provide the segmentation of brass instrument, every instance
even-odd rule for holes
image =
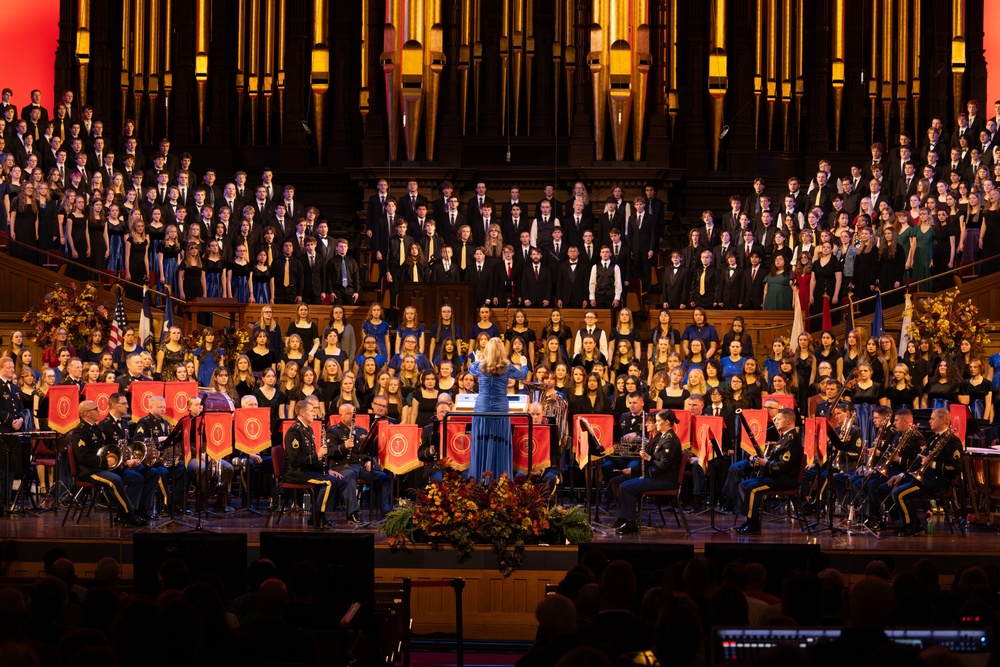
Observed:
[[[900,438],[894,446],[887,448],[875,464],[870,468],[870,472],[876,472],[886,477],[889,477],[889,467],[893,459],[908,446],[912,439],[918,432],[916,424],[911,424],[907,429],[900,434]]]
[[[114,444],[108,444],[99,448],[97,453],[102,459],[106,460],[108,466],[107,470],[113,472],[121,468],[128,459],[128,456],[120,445]]]
[[[947,441],[948,436],[954,433],[950,427],[935,438],[933,446],[929,446],[929,451],[925,459],[916,472],[910,475],[919,483],[923,483],[923,478],[932,463],[936,457],[942,450]]]
[[[645,477],[646,462],[642,455],[644,451],[644,444],[647,440],[646,427],[646,413],[644,410],[641,414],[640,439],[640,479]]]
[[[856,472],[868,475],[872,472],[874,461],[879,452],[879,446],[884,443],[887,431],[892,427],[891,421],[887,420],[879,429],[873,441],[864,447],[861,458],[861,463]]]
[[[568,414],[568,403],[566,399],[556,395],[543,397],[541,401],[544,416],[554,418],[556,428],[558,435],[558,444],[560,451],[565,450],[569,443]]]

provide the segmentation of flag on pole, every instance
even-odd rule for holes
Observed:
[[[846,299],[846,304],[844,320],[845,322],[845,340],[850,331],[855,330],[855,325],[853,307],[853,295],[849,294]]]
[[[910,338],[908,334],[908,328],[911,324],[912,308],[911,295],[906,293],[903,313],[899,348],[901,356],[906,354],[906,349]]]
[[[883,309],[882,304],[882,300],[880,291],[876,290],[874,312],[872,326],[872,336],[879,339],[884,333]]]
[[[159,340],[159,345],[162,346],[166,343],[169,330],[174,325],[174,321],[172,303],[171,291],[168,287],[166,290],[166,299],[164,308],[164,312]]]
[[[119,290],[115,309],[109,336],[109,349],[113,351],[122,343],[124,330],[128,325],[123,303],[122,290]]]
[[[151,300],[151,295],[149,289],[145,287],[143,289],[143,297],[142,308],[140,316],[138,336],[139,340],[139,345],[151,351],[153,342],[152,331]]]
[[[822,331],[832,331],[833,323],[832,325],[831,303],[829,295],[824,294],[823,300],[822,321]]]
[[[799,300],[798,295],[793,293],[793,305],[794,311],[793,322],[791,332],[791,347],[794,352],[798,352],[798,337],[805,331],[804,326],[804,322],[800,299]]]

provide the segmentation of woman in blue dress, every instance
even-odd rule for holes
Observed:
[[[250,287],[249,280],[252,269],[247,256],[247,248],[244,244],[236,247],[235,257],[231,265],[228,270],[230,275],[231,282],[230,287],[230,295],[241,303],[250,303]]]
[[[471,478],[487,482],[491,480],[483,475],[491,473],[491,479],[498,479],[505,472],[509,478],[513,478],[512,439],[509,417],[482,417],[477,414],[492,412],[508,412],[507,388],[509,379],[524,380],[529,369],[516,366],[508,360],[504,343],[501,339],[494,337],[488,341],[484,354],[477,351],[475,360],[469,372],[479,378],[479,393],[475,404],[471,438],[473,445],[469,474]]]
[[[168,225],[165,234],[163,243],[158,252],[158,265],[160,280],[160,287],[163,292],[168,286],[175,298],[180,292],[178,278],[179,259],[182,252],[179,237],[179,232],[176,225]]]
[[[273,303],[273,288],[274,280],[267,263],[267,255],[265,251],[261,250],[257,255],[257,263],[253,268],[251,274],[251,279],[253,295],[253,302],[259,304],[266,304]]]
[[[383,319],[383,310],[380,304],[376,302],[370,306],[365,320],[362,325],[363,334],[374,336],[376,340],[379,354],[388,359],[389,340],[388,335],[389,329],[389,325],[387,321]]]

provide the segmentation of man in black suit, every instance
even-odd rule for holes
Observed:
[[[501,214],[502,226],[505,232],[509,228],[509,223],[513,216],[512,209],[514,206],[518,206],[522,215],[526,213],[526,206],[521,202],[519,196],[520,192],[519,187],[515,186],[510,189],[510,200],[502,205]]]
[[[532,246],[530,240],[530,233],[526,231],[520,233],[517,245],[512,246],[513,250],[513,268],[515,275],[519,277],[521,273],[521,269],[530,262]]]
[[[876,178],[871,178],[867,185],[868,189],[868,196],[872,203],[872,210],[876,211],[880,210],[880,206],[883,201],[891,206],[893,202],[887,189],[883,186],[883,182]]]
[[[517,288],[517,282],[521,277],[515,267],[513,247],[506,245],[503,249],[503,259],[494,265],[492,272],[492,305],[501,307],[516,304],[519,294]]]
[[[623,287],[628,287],[632,276],[632,251],[628,242],[623,239],[620,232],[616,227],[611,230],[611,261],[613,265],[618,267]]]
[[[22,395],[17,385],[14,360],[9,357],[1,357],[0,362],[0,438],[5,448],[9,448],[12,454],[11,459],[12,469],[0,468],[0,498],[4,502],[0,510],[0,516],[6,515],[14,471],[19,471],[20,450],[21,446],[16,437],[10,435],[21,430],[24,424]],[[17,462],[18,468],[13,467]]]
[[[30,95],[31,103],[23,107],[21,111],[21,119],[30,120],[32,111],[37,110],[39,114],[38,122],[43,130],[49,121],[49,115],[47,110],[40,105],[41,95],[41,91],[36,89],[31,91]]]
[[[574,199],[571,204],[571,209],[565,224],[565,239],[568,244],[575,246],[582,251],[583,245],[583,232],[593,230],[593,220],[590,212],[585,210],[586,206],[581,199]]]
[[[488,227],[492,224],[499,222],[493,216],[494,210],[492,201],[487,198],[479,212],[478,216],[468,216],[474,242],[478,245],[485,246],[488,235]]]
[[[753,192],[747,198],[742,208],[747,211],[752,216],[756,218],[764,208],[762,201],[766,184],[766,180],[762,177],[754,178],[753,187]]]
[[[658,192],[656,186],[648,183],[645,187],[645,210],[648,215],[653,226],[652,231],[652,236],[654,244],[654,248],[658,247],[659,242],[663,235],[664,230],[665,210],[665,203],[657,197]]]
[[[619,212],[617,200],[613,197],[609,196],[606,201],[605,211],[599,217],[595,225],[595,240],[598,245],[608,245],[610,242],[610,232],[613,226],[623,230],[626,221],[624,218],[624,211]]]
[[[271,203],[267,198],[267,189],[262,184],[255,189],[255,197],[251,205],[254,209],[255,213],[256,220],[264,220],[271,211]]]
[[[434,217],[438,224],[438,230],[445,242],[450,245],[455,246],[459,239],[459,231],[462,226],[468,226],[467,219],[465,215],[459,212],[459,198],[453,194],[448,197],[448,206],[447,210],[442,212],[440,218]],[[471,249],[468,255],[468,261],[472,261]]]
[[[569,246],[566,251],[567,259],[560,264],[556,276],[556,289],[554,297],[558,308],[586,308],[588,304],[589,275],[590,269],[581,262],[579,249],[575,246]]]
[[[773,223],[773,218],[770,211],[764,211],[761,216],[761,224],[756,235],[760,243],[768,253],[772,252],[774,247],[774,237],[777,227]]]
[[[493,278],[493,259],[485,257],[485,250],[481,247],[477,247],[474,252],[473,259],[466,272],[465,282],[473,282],[476,286],[476,306],[491,305],[494,297]]]
[[[475,262],[474,256],[477,245],[472,241],[472,235],[471,228],[466,224],[462,224],[457,230],[457,237],[455,241],[452,245],[454,261],[459,271],[460,280],[467,282],[473,282],[470,276],[470,270]]]
[[[916,194],[917,188],[916,165],[912,162],[907,162],[904,168],[904,172],[902,176],[897,182],[894,194],[894,210],[903,210],[909,207],[909,201],[911,196]]]
[[[325,276],[325,293],[331,296],[333,304],[352,305],[356,304],[360,296],[361,285],[359,268],[357,262],[347,255],[348,243],[346,239],[341,238],[336,240],[334,251],[326,263]]]
[[[511,205],[509,218],[506,217],[502,219],[502,235],[505,243],[516,244],[520,237],[521,232],[529,232],[530,237],[532,222],[523,215],[523,205],[519,202]]]
[[[717,307],[720,284],[720,277],[717,270],[712,264],[712,250],[705,249],[701,251],[699,266],[692,274],[689,304],[693,307],[712,308]]]
[[[396,223],[405,218],[397,215],[396,202],[390,197],[387,201],[385,215],[373,224],[371,244],[375,259],[382,264],[383,273],[387,271],[390,242],[395,234]]]
[[[594,232],[588,229],[582,234],[582,242],[579,247],[580,251],[580,261],[584,264],[589,274],[589,269],[599,261],[599,250],[594,238]]]
[[[557,227],[552,230],[552,243],[544,254],[543,260],[550,269],[551,274],[555,276],[561,263],[566,259],[568,247],[564,239],[563,231],[561,227]]]
[[[295,222],[287,216],[284,203],[279,201],[274,207],[272,212],[268,214],[264,220],[266,224],[274,227],[277,236],[280,241],[295,236]]]
[[[317,304],[321,303],[326,294],[326,278],[325,273],[326,261],[317,251],[317,243],[315,237],[310,236],[306,238],[306,252],[299,257],[303,272],[303,287],[302,294],[304,303]]]
[[[817,172],[815,179],[815,186],[808,196],[806,205],[808,209],[819,208],[823,210],[824,214],[828,214],[832,208],[832,199],[834,191],[828,184],[829,175],[824,169]]]
[[[743,308],[746,291],[746,284],[743,269],[739,268],[736,258],[735,251],[730,251],[725,257],[720,270],[719,307],[734,310]]]
[[[293,256],[294,242],[286,239],[282,244],[282,253],[276,258],[271,266],[271,271],[274,278],[275,289],[274,302],[278,304],[297,304],[302,302],[302,296],[304,289],[304,273],[301,262]]]
[[[438,222],[439,232],[446,241],[450,243],[448,234],[443,230],[446,215],[450,210],[449,200],[452,198],[454,190],[453,184],[449,181],[443,181],[439,187],[440,195],[431,202],[429,214],[434,220]]]
[[[633,199],[634,209],[634,214],[628,222],[628,232],[626,239],[630,253],[630,263],[628,269],[626,283],[634,279],[639,280],[644,294],[649,292],[651,264],[659,245],[658,229],[654,219],[647,209],[647,201],[645,197],[637,197]]]
[[[561,221],[563,218],[563,209],[561,204],[555,197],[555,190],[554,186],[550,184],[546,184],[543,188],[543,197],[536,205],[535,218],[539,219],[546,215],[550,215]],[[548,202],[550,206],[548,214],[542,211],[542,202]]]
[[[482,219],[487,216],[485,210],[488,205],[489,209],[489,216],[492,217],[494,212],[495,203],[493,199],[487,196],[487,188],[485,183],[481,181],[476,183],[475,188],[476,194],[469,201],[467,205],[467,217],[472,228],[474,237],[481,246],[485,241],[479,242],[479,233],[483,228]],[[485,239],[485,234],[483,231],[483,239]]]
[[[335,246],[336,242],[328,233],[328,224],[326,220],[321,220],[316,224],[314,235],[317,241],[317,254],[327,261],[332,257],[335,252]]]
[[[388,240],[388,261],[386,278],[390,284],[391,303],[395,304],[400,285],[403,281],[404,264],[410,247],[414,242],[413,238],[407,234],[408,224],[405,218],[398,216],[396,220],[395,234]]]
[[[452,283],[459,282],[460,278],[460,271],[453,258],[453,249],[449,246],[445,245],[440,249],[439,260],[433,264],[431,271],[431,281],[437,283]]]
[[[970,99],[967,103],[967,112],[968,126],[972,134],[970,142],[971,147],[978,139],[980,132],[986,128],[986,123],[985,114],[980,113],[979,105],[978,101],[974,99]]]
[[[669,263],[665,268],[661,282],[663,309],[675,308],[686,309],[690,290],[690,271],[682,265],[682,255],[678,250],[672,250]]]
[[[764,256],[759,250],[753,250],[750,257],[750,265],[744,272],[746,287],[743,304],[748,309],[755,310],[759,310],[763,308],[764,289],[767,272],[762,263]]]
[[[520,283],[520,293],[521,303],[527,307],[549,307],[552,300],[553,279],[548,267],[542,263],[542,251],[537,248],[532,248],[530,255],[530,262],[522,268]]]

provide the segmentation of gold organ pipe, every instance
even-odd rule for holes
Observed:
[[[776,77],[777,55],[777,0],[768,0],[767,59],[767,80],[766,97],[768,105],[768,134],[767,149],[772,148],[774,106],[777,96],[777,81]]]
[[[258,97],[261,85],[260,70],[260,58],[261,0],[250,0],[250,34],[248,76],[248,89],[251,107],[250,116],[250,145],[256,145],[256,126],[258,103]]]
[[[919,0],[914,3],[912,14],[913,16],[913,31],[911,34],[919,36],[912,40],[912,65],[911,69],[912,75],[910,86],[911,95],[913,99],[913,114],[914,120],[913,124],[915,128],[920,128],[919,119],[920,75],[920,58],[921,52],[919,35],[921,35],[921,4]]]
[[[782,32],[784,36],[782,40],[782,65],[780,96],[784,108],[783,119],[782,149],[788,150],[788,132],[790,109],[792,94],[792,51],[793,47],[791,26],[792,22],[792,0],[783,0],[782,7]]]
[[[798,150],[801,137],[801,123],[802,101],[804,97],[804,69],[803,65],[804,51],[804,0],[796,0],[796,52],[795,83],[796,113],[795,134],[796,140],[793,147]]]
[[[407,154],[407,160],[414,161],[416,157],[417,140],[423,111],[423,99],[429,80],[426,75],[427,59],[427,45],[424,22],[424,4],[422,0],[406,0],[402,8],[402,19],[400,24],[404,30],[401,49],[402,54],[400,75],[403,131]]]
[[[161,33],[160,24],[161,4],[160,0],[150,0],[149,23],[149,33],[148,37],[149,47],[148,63],[149,81],[149,94],[151,102],[151,125],[153,125],[153,111],[155,107],[155,100],[160,90],[160,39]]]
[[[88,81],[88,68],[90,60],[91,50],[90,40],[91,34],[89,26],[90,22],[90,0],[78,0],[77,6],[78,12],[78,27],[76,33],[76,52],[79,68],[79,80],[80,86],[79,95],[81,108],[86,104]]]
[[[369,30],[370,0],[362,0],[361,53],[361,72],[359,102],[359,110],[363,123],[366,127],[367,116],[370,110],[369,68],[370,50],[371,45]],[[284,79],[284,72],[279,75]]]
[[[835,134],[834,151],[839,150],[840,142],[840,132],[842,113],[843,90],[845,83],[845,34],[844,29],[846,0],[834,0],[834,10],[832,40],[832,73],[831,78],[834,100],[834,114]]]
[[[398,85],[401,68],[402,53],[399,48],[401,25],[401,16],[400,1],[387,3],[383,40],[384,46],[380,59],[385,77],[387,118],[390,160],[396,159],[400,121],[399,116],[399,102]],[[327,53],[327,69],[329,69]],[[330,73],[327,71],[327,80]]]
[[[899,127],[901,133],[906,131],[907,83],[909,79],[909,60],[907,56],[907,46],[906,42],[901,41],[896,63],[896,75],[895,99],[899,106]],[[898,26],[902,34],[917,34],[908,32],[909,24],[909,0],[900,0]]]
[[[483,48],[479,21],[481,16],[481,0],[472,0],[472,26],[473,36],[472,47],[472,55],[474,86],[474,107],[476,130],[477,134],[479,133],[480,93],[480,73],[483,54],[482,55]]]
[[[535,53],[535,40],[533,26],[533,20],[534,0],[525,0],[525,17],[524,46],[526,67],[525,68],[526,125],[526,135],[530,137],[531,131],[532,85],[533,60]]]
[[[329,46],[328,42],[329,0],[313,0],[313,29],[310,83],[312,93],[315,143],[318,162],[323,164],[323,138],[325,125],[324,110],[324,96],[329,88],[330,72]]]
[[[147,71],[145,65],[145,24],[144,13],[146,0],[136,0],[133,19],[134,29],[133,68],[133,93],[135,97],[135,106],[134,110],[137,127],[141,119],[142,107],[142,101],[145,90],[145,75]]]
[[[422,104],[426,106],[425,139],[427,159],[433,161],[435,155],[437,122],[439,111],[440,81],[445,62],[443,29],[441,21],[441,2],[437,0],[427,6],[424,16],[424,67],[423,71],[424,97]],[[415,129],[420,128],[415,119]],[[413,152],[415,159],[415,144]]]
[[[608,89],[607,83],[608,77],[608,64],[601,59],[606,59],[608,15],[609,8],[606,3],[594,3],[593,10],[593,18],[590,30],[590,51],[588,55],[588,63],[591,73],[593,89],[593,115],[595,146],[595,156],[598,161],[603,159],[607,106],[607,98],[605,93]]]
[[[892,67],[894,51],[893,39],[896,26],[894,19],[894,0],[883,0],[882,25],[882,59],[882,73],[881,77],[882,85],[883,119],[885,136],[887,145],[890,141],[890,131],[893,90],[892,79]]]
[[[577,66],[578,49],[575,43],[576,17],[574,0],[565,0],[564,10],[565,32],[565,48],[564,55],[566,75],[566,95],[567,125],[568,131],[572,136],[575,101],[575,73]],[[556,0],[561,3],[564,0]]]
[[[963,107],[963,82],[966,65],[965,15],[965,0],[952,0],[952,44],[951,64],[953,91],[954,115],[956,119]]]
[[[651,12],[649,0],[632,0],[631,38],[632,42],[632,91],[634,99],[632,109],[633,159],[639,162],[642,157],[643,139],[646,116],[645,110],[647,105],[649,72],[652,65],[652,55],[650,51],[650,26]]]
[[[127,109],[128,93],[130,84],[129,61],[130,42],[131,32],[131,0],[123,0],[122,37],[121,71],[120,75],[122,118],[122,126],[128,116]]]
[[[278,8],[279,20],[278,26],[277,67],[277,83],[279,126],[279,142],[283,140],[284,117],[285,65],[287,8],[286,4],[287,0],[278,0],[279,4]],[[363,1],[367,6],[367,0]]]
[[[667,99],[667,111],[671,120],[671,134],[673,134],[674,125],[679,111],[679,95],[677,89],[678,71],[677,52],[678,30],[678,0],[670,0],[669,13],[669,79]]]
[[[237,135],[242,141],[242,126],[245,83],[246,78],[245,71],[246,66],[245,59],[246,9],[246,0],[238,0],[238,12],[237,68],[235,84],[237,95],[237,104],[238,108],[237,117]]]
[[[208,73],[208,59],[210,39],[210,0],[196,0],[196,39],[195,76],[197,88],[199,127],[199,142],[204,143],[205,108]]]
[[[472,8],[470,0],[462,0],[461,15],[462,26],[458,62],[456,66],[459,75],[460,95],[460,108],[461,130],[463,137],[466,133],[467,127],[468,92],[469,86],[469,71],[471,67],[472,49],[472,37],[471,16]]]
[[[878,48],[879,40],[879,31],[878,26],[879,20],[879,4],[877,0],[872,0],[871,4],[872,8],[871,25],[871,68],[869,74],[869,95],[871,103],[871,141],[875,143],[875,127],[876,105],[879,87],[878,71],[879,59],[879,52]]]
[[[565,37],[563,33],[563,19],[562,14],[564,6],[561,0],[556,0],[554,7],[554,40],[552,47],[554,75],[553,80],[554,120],[554,135],[558,137],[559,107],[560,102],[561,72],[563,61],[563,50],[565,43]],[[529,115],[529,135],[530,133],[530,113]],[[530,84],[528,87],[530,92]]]
[[[165,0],[166,4],[165,9],[164,66],[164,83],[163,87],[164,91],[165,117],[165,134],[169,135],[169,96],[172,90],[172,40],[173,36],[172,27],[172,0]]]
[[[726,49],[726,0],[714,0],[711,10],[711,17],[709,61],[709,91],[713,102],[712,111],[712,125],[713,149],[712,162],[714,171],[718,169],[720,145],[720,135],[723,123],[723,108],[728,85],[728,61]]]
[[[520,101],[522,73],[525,57],[525,45],[524,0],[512,0],[512,6],[513,10],[511,28],[509,33],[510,37],[511,68],[511,74],[513,78],[511,82],[512,96],[512,107],[513,115],[511,128],[513,136],[518,136]]]
[[[754,148],[757,149],[759,145],[759,128],[761,105],[761,97],[764,91],[764,81],[763,77],[764,67],[764,0],[756,0],[755,25],[755,73],[754,77],[755,107]]]
[[[501,79],[500,87],[501,97],[501,135],[506,135],[508,131],[507,127],[508,103],[508,80],[510,76],[509,67],[509,61],[512,45],[510,13],[512,0],[502,0],[502,29],[500,39]]]
[[[273,74],[275,61],[276,17],[276,0],[267,0],[265,15],[265,50],[264,61],[262,70],[263,78],[262,93],[264,97],[265,123],[265,144],[270,144],[270,136],[272,120],[271,107],[271,100],[273,92],[274,78]]]

